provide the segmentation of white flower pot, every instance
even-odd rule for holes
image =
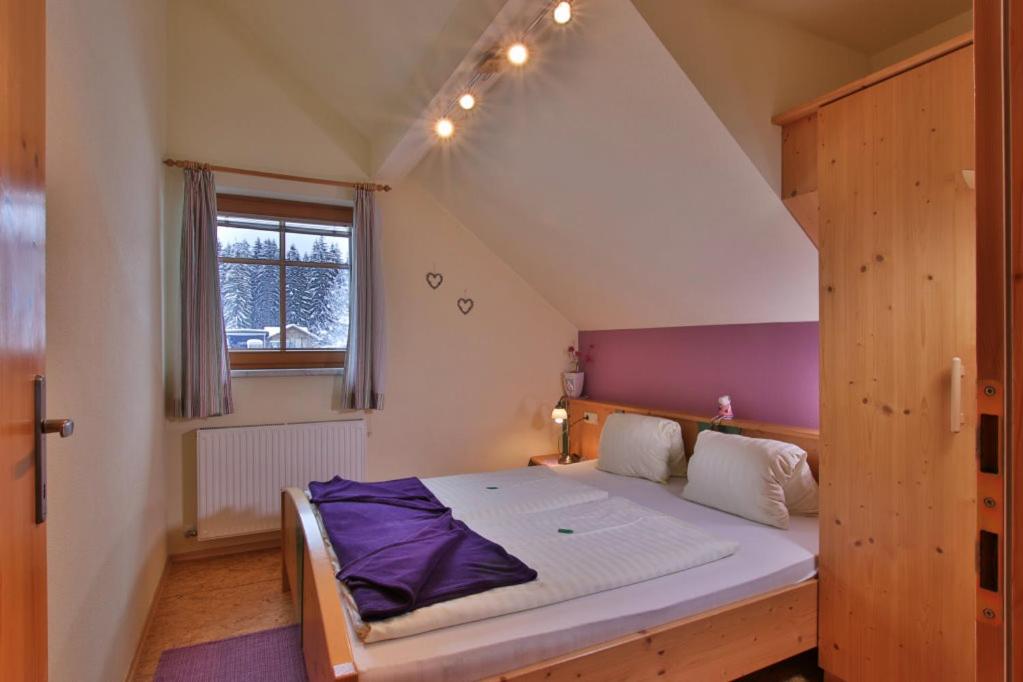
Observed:
[[[578,398],[582,395],[584,384],[584,378],[585,376],[583,372],[566,372],[562,374],[564,394],[571,398]]]

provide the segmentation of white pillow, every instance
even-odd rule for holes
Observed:
[[[688,482],[683,492],[684,499],[729,512],[762,523],[785,529],[789,526],[789,510],[786,504],[786,489],[790,486],[803,509],[810,505],[803,469],[806,465],[806,453],[796,445],[768,439],[757,439],[707,430],[699,434],[693,455],[688,465]],[[810,476],[814,495],[816,499],[816,485]],[[809,475],[808,466],[804,474]]]
[[[671,475],[685,475],[685,455],[680,424],[671,420],[635,414],[613,413],[607,417],[601,436],[597,468],[610,473],[644,478],[659,482],[666,482]]]
[[[812,474],[808,461],[804,458],[803,462],[798,466],[789,481],[783,485],[786,505],[790,514],[811,516],[819,514],[819,502],[818,485]]]

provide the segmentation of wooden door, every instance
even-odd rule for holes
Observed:
[[[44,345],[44,282],[45,208],[44,173],[45,29],[44,0],[0,0],[0,678],[12,682],[45,680],[47,674],[46,613],[45,525],[36,523],[36,498],[34,378],[43,373]]]
[[[820,658],[823,669],[844,680],[975,680],[975,555],[977,467],[975,461],[976,310],[974,197],[961,171],[974,168],[973,47],[967,47],[827,106],[820,111],[819,148],[821,292],[821,439]],[[961,380],[965,423],[957,434],[951,430],[951,385]],[[963,359],[965,377],[953,377],[950,366],[955,355]]]
[[[977,564],[985,567],[984,578],[978,587],[977,612],[977,674],[979,680],[1001,680],[1007,678],[1006,621],[1013,614],[1006,606],[1008,564],[1011,534],[1015,524],[1007,524],[1011,496],[1005,492],[1011,471],[1006,465],[1007,437],[1012,431],[1006,423],[1007,405],[1006,388],[1014,388],[1007,379],[1006,342],[1008,325],[1007,304],[1016,295],[1006,296],[1010,286],[1018,288],[1019,282],[1010,282],[1006,275],[1006,221],[1005,124],[1003,99],[1006,95],[1003,69],[1005,65],[1003,34],[1007,7],[1001,2],[986,0],[975,3],[974,23],[975,45],[977,250],[978,446],[978,534],[986,535],[985,555]],[[1015,263],[1012,271],[1020,272]]]
[[[993,95],[1004,94],[1009,100],[1009,136],[997,140],[1003,148],[986,148],[999,160],[1003,149],[1010,160],[1008,176],[998,178],[1002,183],[997,198],[1002,200],[1007,195],[1011,198],[1008,227],[1011,261],[1011,273],[1003,273],[1002,285],[1009,285],[1009,316],[1000,320],[1003,324],[1000,330],[996,319],[986,321],[985,330],[991,336],[1007,328],[1011,330],[1010,363],[1008,370],[1010,399],[1008,451],[1009,496],[1008,609],[1007,620],[1010,639],[1008,649],[1008,679],[1014,682],[1023,681],[1023,278],[1017,274],[1023,272],[1023,30],[1023,0],[1012,0],[1004,9],[1005,14],[999,17],[1010,28],[1004,56],[1008,77],[1003,90],[989,95],[988,106],[994,106]],[[996,41],[995,31],[1002,28],[1001,22],[991,22],[989,40]],[[988,286],[981,292],[987,294]]]

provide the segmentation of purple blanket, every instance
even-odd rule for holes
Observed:
[[[452,513],[416,477],[375,483],[362,483],[335,477],[331,481],[309,483],[312,502],[317,505],[341,567],[336,577],[345,582],[357,605],[361,618],[367,622],[399,615],[428,605],[485,591],[493,588],[529,582],[537,578],[537,573],[498,545],[482,537],[452,517]]]

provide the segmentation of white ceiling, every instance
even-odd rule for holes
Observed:
[[[812,320],[817,318],[817,253],[769,186],[630,2],[619,0],[587,0],[574,31],[544,42],[526,74],[501,81],[452,143],[436,147],[415,172],[417,177],[460,220],[582,330],[751,322]]]
[[[341,116],[371,142],[396,118],[413,115],[406,112],[409,98],[428,101],[440,83],[463,58],[467,49],[490,23],[505,0],[272,0],[211,0],[249,39],[259,41],[259,48],[270,53],[291,76],[316,92]]]
[[[948,19],[968,11],[972,8],[972,0],[728,0],[735,6],[775,17],[811,32],[867,54],[873,54],[896,44]]]
[[[530,65],[523,73],[505,75],[463,125],[453,143],[435,148],[414,173],[447,209],[580,329],[596,329],[809,320],[817,318],[817,253],[752,163],[634,7],[624,0],[585,0],[568,30],[549,32],[534,48]],[[293,79],[372,145],[398,137],[411,126],[450,75],[462,66],[481,36],[530,3],[501,0],[209,0],[210,6],[283,77]]]

